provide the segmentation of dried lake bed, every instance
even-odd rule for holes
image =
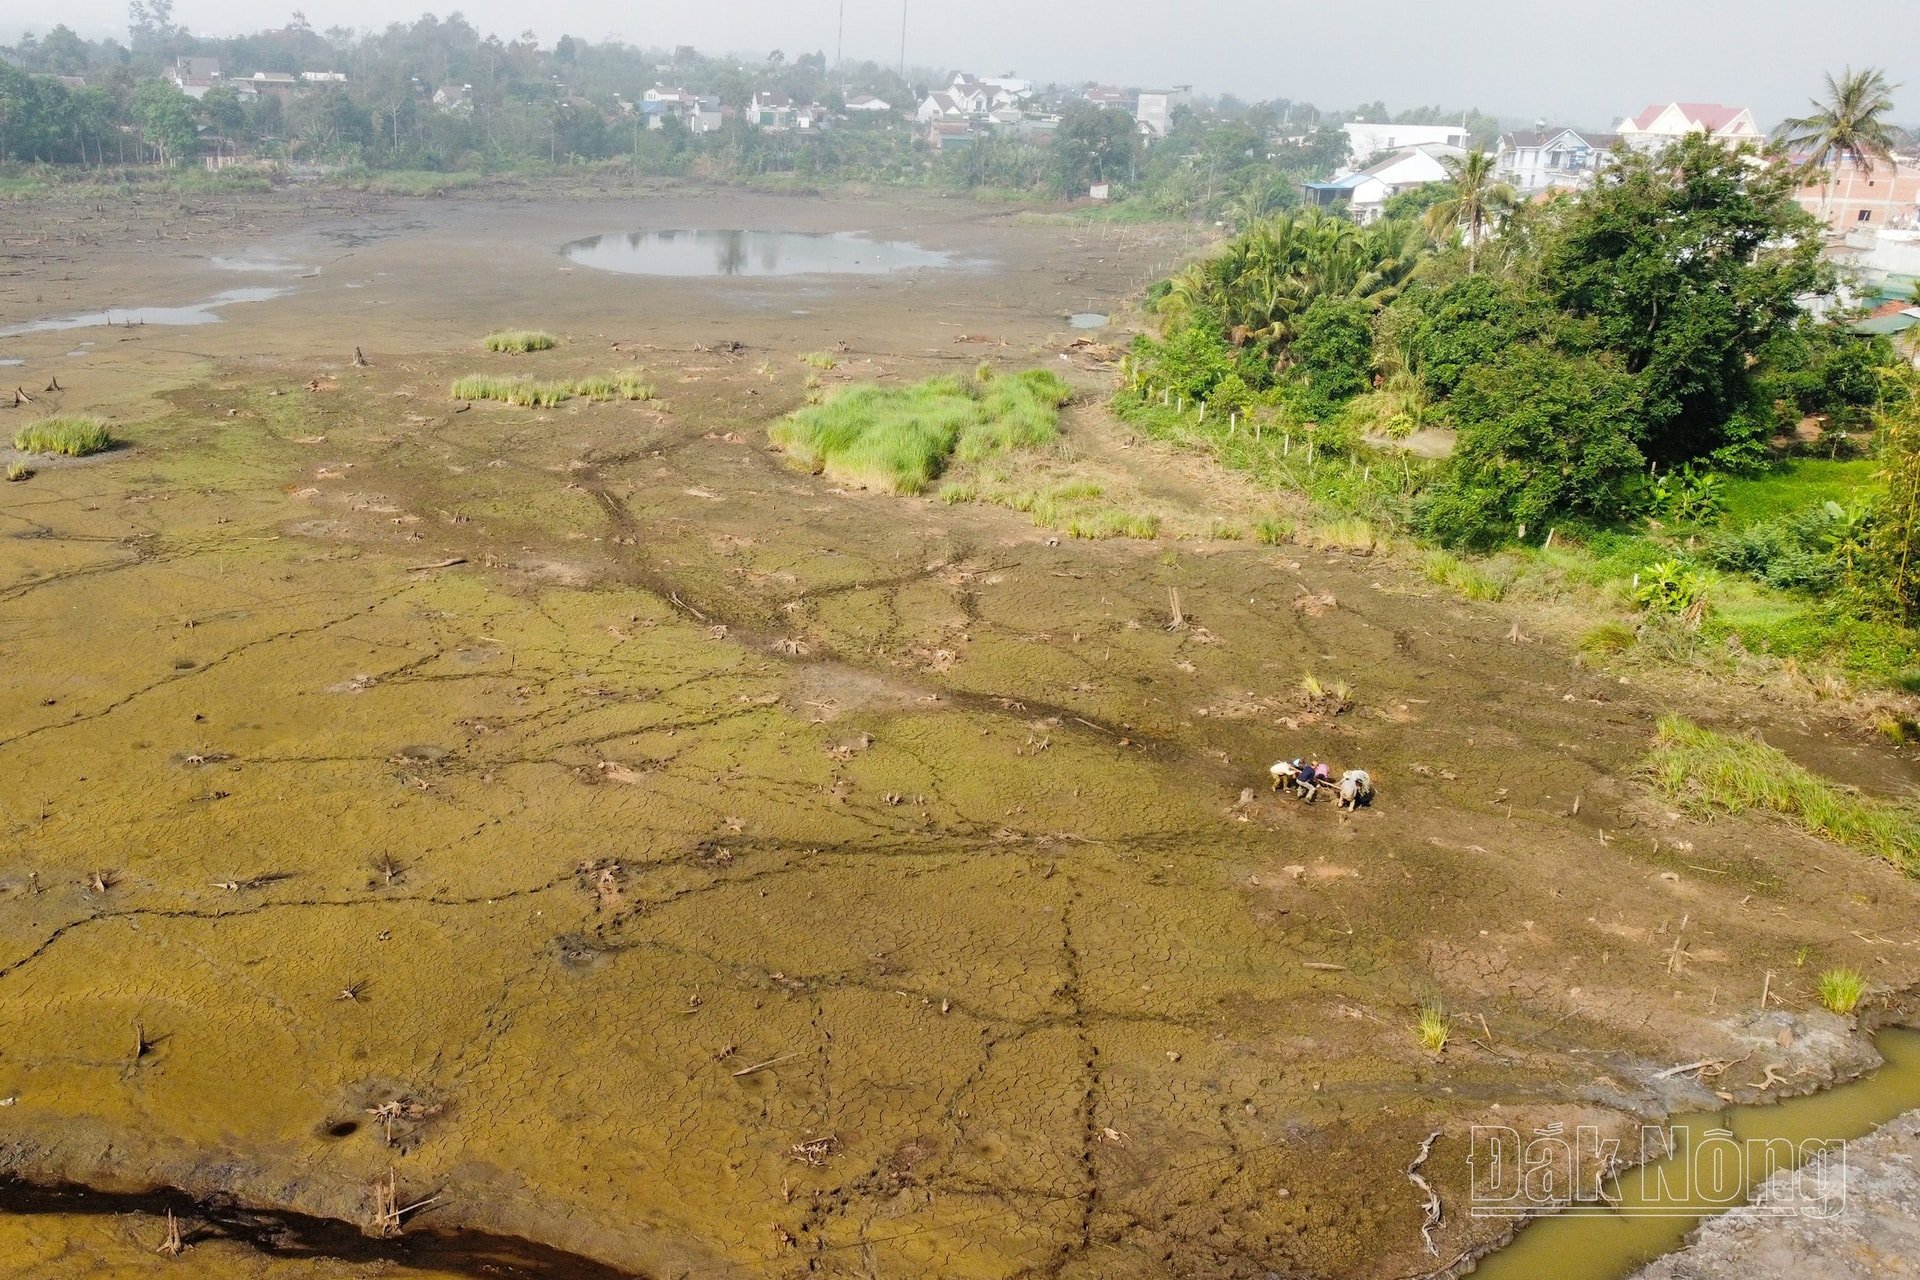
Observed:
[[[1474,1256],[1505,1229],[1467,1215],[1472,1123],[1636,1125],[1714,1097],[1665,1067],[1759,1051],[1802,1091],[1873,1065],[1868,1039],[1813,1005],[1812,971],[1847,961],[1897,993],[1920,971],[1920,894],[1894,871],[1766,821],[1694,822],[1653,797],[1635,773],[1658,710],[1840,733],[1797,712],[1623,684],[1549,642],[1517,643],[1499,607],[1458,602],[1399,559],[1223,538],[1066,541],[1013,510],[842,490],[767,451],[766,426],[822,384],[1046,364],[1077,384],[1058,459],[1182,528],[1253,520],[1277,500],[1129,433],[1099,407],[1111,375],[1072,346],[1067,315],[1112,315],[1194,246],[1179,230],[1117,230],[936,200],[885,202],[670,190],[569,201],[262,196],[157,209],[6,205],[0,328],[203,301],[238,285],[285,290],[190,328],[137,325],[8,335],[0,353],[36,405],[108,415],[128,446],[0,490],[0,1095],[0,1172],[122,1196],[172,1188],[261,1212],[371,1226],[382,1186],[419,1208],[400,1239],[465,1229],[625,1274],[655,1276],[1405,1276]],[[589,270],[560,251],[614,227],[780,231],[912,246],[945,262],[874,274],[674,277]],[[168,1201],[16,1204],[0,1218],[0,1249],[58,1277],[150,1273]],[[275,1255],[265,1230],[198,1239],[184,1264],[213,1277],[375,1276],[394,1259],[333,1242]],[[570,376],[639,371],[656,399],[536,410],[449,400],[450,380],[475,371]],[[1265,792],[1266,761],[1311,751],[1373,770],[1381,802],[1350,817]],[[1425,1172],[1447,1209],[1431,1256],[1407,1162],[1438,1131]],[[481,335],[505,327],[551,330],[558,348],[519,357],[481,351]],[[1420,1050],[1410,1025],[1433,1002],[1457,1018],[1444,1054]],[[1302,701],[1305,673],[1354,688],[1344,715]],[[473,1272],[478,1254],[424,1264]]]

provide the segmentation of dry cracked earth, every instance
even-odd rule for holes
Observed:
[[[1065,313],[1124,302],[1190,247],[1177,231],[1103,231],[934,200],[886,203],[670,190],[569,200],[378,201],[311,194],[130,206],[8,206],[0,325],[109,307],[199,301],[238,281],[287,289],[198,328],[92,328],[0,339],[36,404],[110,415],[126,446],[0,490],[0,1171],[0,1253],[41,1277],[149,1275],[173,1208],[193,1275],[282,1279],[410,1274],[921,1277],[1414,1276],[1471,1260],[1503,1230],[1465,1213],[1472,1122],[1632,1124],[1695,1098],[1659,1068],[1772,1040],[1753,1013],[1765,971],[1803,1033],[1780,1062],[1806,1088],[1872,1063],[1850,1026],[1814,1010],[1805,958],[1859,964],[1885,992],[1909,989],[1920,966],[1920,895],[1893,871],[1770,822],[1683,818],[1635,775],[1664,696],[1515,635],[1499,606],[1462,604],[1394,558],[1229,540],[1067,541],[1010,510],[841,490],[767,450],[766,424],[803,402],[806,351],[837,353],[826,382],[907,380],[987,359],[1072,372],[1063,457],[1175,516],[1248,518],[1281,502],[1126,433],[1098,407],[1107,374],[1066,349]],[[954,253],[954,268],[848,280],[671,280],[587,272],[555,252],[575,236],[649,226],[861,230]],[[449,380],[470,372],[598,373],[640,368],[657,399],[537,410],[451,401]],[[1380,801],[1352,816],[1271,796],[1265,763],[1305,752],[1372,769]],[[526,357],[483,353],[479,336],[503,325],[549,328],[562,346]],[[1438,1131],[1426,1172],[1445,1210],[1430,1253],[1407,1162]],[[1421,1050],[1411,1024],[1432,1003],[1455,1020],[1443,1054]],[[1344,713],[1300,692],[1304,674],[1353,688]],[[390,1189],[406,1231],[371,1239]]]

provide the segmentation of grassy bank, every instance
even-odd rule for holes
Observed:
[[[1044,369],[997,377],[984,369],[973,378],[939,377],[901,389],[868,384],[853,385],[774,424],[769,438],[803,466],[843,483],[901,493],[918,493],[927,489],[953,459],[976,463],[1009,450],[1049,443],[1057,434],[1058,410],[1072,394],[1060,377]]]
[[[651,400],[655,393],[654,385],[636,373],[624,371],[614,374],[589,376],[577,379],[543,379],[526,376],[475,374],[460,378],[451,385],[450,394],[453,399],[492,401],[523,407],[552,407],[577,397],[595,401],[630,400]]]
[[[1802,768],[1776,749],[1756,740],[1719,733],[1670,714],[1660,721],[1649,768],[1656,785],[1670,797],[1698,811],[1737,813],[1758,810],[1779,814],[1812,833],[1884,858],[1910,875],[1920,875],[1920,816],[1905,808],[1861,796]]]

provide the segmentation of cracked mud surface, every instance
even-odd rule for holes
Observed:
[[[829,380],[913,378],[980,360],[1057,364],[1065,311],[1115,305],[1181,249],[1173,236],[1116,240],[970,209],[664,192],[631,202],[369,204],[351,217],[265,202],[249,235],[215,224],[166,253],[89,242],[82,213],[42,228],[60,296],[8,280],[7,320],[200,288],[204,253],[251,245],[326,268],[290,295],[203,330],[107,332],[80,358],[71,333],[18,342],[23,384],[59,371],[69,408],[111,412],[131,447],[0,492],[0,972],[0,1171],[125,1191],[161,1185],[359,1223],[390,1170],[404,1200],[442,1197],[413,1221],[516,1235],[647,1276],[1397,1276],[1429,1269],[1405,1162],[1433,1129],[1445,1259],[1479,1248],[1497,1229],[1466,1216],[1465,1128],[1489,1116],[1620,1125],[1677,1100],[1650,1072],[1737,1044],[1764,972],[1801,1009],[1819,962],[1853,962],[1900,988],[1920,969],[1920,898],[1896,873],[1773,824],[1680,820],[1632,777],[1660,703],[1541,644],[1515,645],[1497,608],[1457,603],[1392,561],[1232,542],[1061,543],[1013,512],[841,491],[766,452],[765,423],[802,402],[801,352],[845,348]],[[963,254],[969,269],[849,282],[644,282],[568,269],[553,247],[589,232],[660,224],[858,228]],[[0,1247],[58,1275],[144,1274],[154,1223],[46,1213],[0,1218]],[[476,369],[585,374],[633,364],[656,381],[659,402],[526,410],[448,402],[448,380]],[[1066,428],[1086,457],[1237,510],[1265,501],[1118,434],[1083,407]],[[1381,801],[1351,817],[1270,797],[1265,763],[1304,752],[1371,769]],[[380,1263],[272,1258],[216,1241],[190,1254],[197,1274],[236,1278],[380,1275]],[[558,352],[490,357],[475,340],[507,323],[562,333]],[[1456,1037],[1439,1059],[1415,1047],[1410,1023],[1429,1000],[1456,1013]],[[1303,672],[1355,686],[1355,710],[1321,718],[1296,695]],[[1839,1051],[1798,1064],[1804,1088],[1865,1060]],[[1196,625],[1166,630],[1169,588]],[[1331,612],[1295,611],[1301,593],[1333,595]]]

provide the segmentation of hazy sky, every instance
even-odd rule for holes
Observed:
[[[1603,127],[1655,99],[1750,104],[1765,126],[1800,110],[1826,70],[1849,65],[1879,65],[1910,88],[1897,95],[1899,120],[1920,122],[1920,6],[1912,0],[1619,0],[1558,4],[1527,0],[1017,0],[907,0],[907,62],[1066,81],[1096,78],[1130,84],[1190,83],[1203,92],[1229,91],[1250,99],[1286,96],[1333,108],[1381,98],[1395,110],[1428,102]],[[468,0],[458,7],[481,29],[511,37],[530,22],[547,43],[563,33],[666,47],[687,43],[708,51],[823,50],[832,58],[840,0],[559,0],[532,6],[513,0]],[[381,26],[454,6],[375,0],[175,0],[175,18],[196,32],[221,35],[278,23],[300,6],[314,28]],[[846,56],[894,62],[899,56],[902,0],[844,0]],[[126,0],[67,0],[46,12],[91,35],[125,28]],[[0,20],[0,28],[18,28],[27,17],[24,4]]]

